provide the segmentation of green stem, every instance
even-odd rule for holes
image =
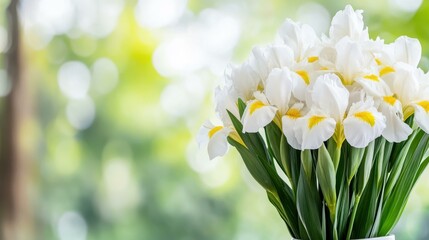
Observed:
[[[348,230],[346,240],[350,240],[351,235],[353,227],[356,214],[357,210],[360,200],[360,194],[358,195],[356,195],[355,203],[353,207],[352,214],[351,216]]]
[[[333,157],[333,161],[335,172],[337,172],[338,167],[341,155],[341,146],[339,146],[337,145],[335,149],[334,155]]]

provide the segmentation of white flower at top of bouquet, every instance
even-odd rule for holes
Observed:
[[[212,141],[211,156],[218,155],[223,152],[227,136],[226,132],[234,129],[227,110],[240,120],[243,126],[243,132],[257,132],[272,122],[281,128],[289,144],[296,149],[316,149],[332,136],[339,146],[346,140],[354,147],[364,147],[380,135],[390,142],[402,142],[412,133],[412,128],[404,121],[413,114],[415,123],[429,134],[429,76],[417,67],[421,57],[422,48],[418,40],[404,36],[400,37],[390,44],[385,44],[383,39],[378,37],[374,40],[370,39],[362,17],[362,10],[355,10],[350,6],[346,6],[344,10],[340,11],[334,16],[329,32],[329,37],[323,36],[321,40],[310,26],[287,19],[278,32],[277,42],[261,47],[255,47],[247,60],[242,65],[229,67],[226,72],[226,85],[215,92],[216,109],[223,123],[224,132],[214,126],[206,127],[207,132],[214,128],[222,137],[208,137]],[[239,117],[238,108],[238,98],[247,103],[243,115]],[[238,133],[234,131],[229,135],[234,137]]]
[[[330,69],[334,72],[338,73],[341,77],[342,82],[346,85],[350,85],[354,83],[358,77],[362,77],[376,71],[376,63],[372,54],[368,49],[369,47],[365,46],[365,44],[371,44],[369,41],[364,43],[355,42],[350,39],[349,36],[344,37],[332,47],[327,47],[322,50],[320,58],[321,64],[328,69]]]
[[[337,41],[346,36],[350,37],[353,41],[368,40],[369,38],[368,30],[365,26],[363,21],[362,10],[358,10],[354,11],[354,9],[348,4],[343,11],[338,11],[332,20],[331,25],[329,32],[329,36],[332,40]]]
[[[221,126],[214,126],[210,121],[206,121],[200,129],[199,133],[197,136],[197,141],[200,147],[207,145],[207,149],[210,160],[220,156],[224,156],[228,150],[228,145],[227,138],[232,130],[230,128]]]
[[[326,74],[321,76],[312,84],[307,92],[307,105],[311,106],[312,108],[316,108],[326,113],[337,121],[341,121],[343,118],[348,106],[349,92],[344,86],[338,76],[334,74]]]
[[[245,101],[252,99],[253,93],[262,87],[269,73],[268,64],[266,60],[265,53],[265,48],[259,47],[255,47],[246,62],[238,66],[229,65],[226,71],[226,77],[227,85],[230,84],[233,86],[237,95]]]
[[[283,44],[287,46],[293,51],[294,55],[293,55],[296,62],[300,62],[304,60],[311,55],[312,51],[311,51],[316,45],[320,43],[320,40],[313,29],[309,25],[303,24],[302,25],[295,22],[288,18],[278,31],[278,36]]]
[[[381,63],[388,64],[393,64],[396,62],[401,62],[406,63],[416,68],[420,61],[422,52],[422,48],[420,42],[416,39],[405,36],[401,36],[395,40],[395,42],[386,46],[387,56],[391,59],[380,59]]]

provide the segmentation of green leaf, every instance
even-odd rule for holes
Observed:
[[[365,148],[357,148],[351,147],[350,156],[348,167],[348,172],[347,181],[349,185],[351,181],[359,168],[365,152]]]
[[[420,165],[420,166],[417,172],[414,184],[415,184],[415,183],[419,178],[423,172],[426,168],[429,163],[429,157],[428,157],[424,159]]]
[[[311,181],[313,166],[313,159],[311,151],[311,150],[306,149],[308,150],[305,150],[301,151],[301,163],[305,173],[307,177],[308,182],[312,182]]]
[[[423,157],[427,149],[429,136],[425,134],[420,129],[416,136],[413,140],[407,155],[406,161],[397,182],[390,195],[387,199],[382,211],[381,226],[378,235],[387,235],[393,228],[399,219],[404,209],[410,193],[414,185],[416,176]]]
[[[414,149],[410,149],[413,142],[417,135],[418,131],[415,131],[407,140],[401,143],[395,145],[391,158],[398,158],[395,160],[391,160],[391,163],[394,163],[390,170],[391,170],[387,181],[386,186],[384,197],[385,199],[389,197],[400,175],[405,162],[406,158],[410,152],[411,153],[415,148]],[[402,146],[401,151],[396,151],[398,148],[398,146]],[[416,147],[416,145],[413,146]]]
[[[240,121],[229,111],[228,112],[229,116],[238,134],[241,138],[245,144],[247,148],[257,155],[258,158],[262,159],[266,159],[270,165],[274,167],[270,154],[269,154],[264,142],[263,139],[259,133],[243,133],[243,127]]]
[[[240,118],[242,117],[246,107],[246,104],[244,102],[240,97],[237,102],[238,110],[239,110]]]
[[[329,209],[331,221],[334,222],[335,218],[336,210],[336,174],[333,162],[329,153],[324,144],[318,149],[318,157],[316,171],[316,175],[326,203]]]
[[[235,147],[240,154],[247,168],[254,179],[262,186],[266,189],[272,191],[274,191],[274,187],[273,183],[269,174],[262,163],[261,162],[257,157],[245,147],[231,138],[229,137],[228,136],[228,141],[231,145]]]
[[[269,149],[274,158],[285,173],[284,166],[283,168],[282,163],[280,153],[281,141],[283,133],[282,132],[278,126],[273,122],[271,123],[265,127],[265,131],[266,135],[268,149]]]
[[[364,155],[363,160],[358,171],[358,173],[356,176],[357,181],[356,184],[356,194],[361,195],[366,185],[370,175],[373,166],[374,152],[374,141],[373,141],[365,148],[365,151]]]
[[[307,233],[311,240],[318,240],[323,239],[322,229],[321,214],[322,205],[315,185],[311,185],[307,180],[307,177],[304,170],[301,168],[297,189],[297,195],[296,204],[299,216],[302,222]]]
[[[287,177],[288,177],[293,189],[295,190],[298,182],[300,164],[300,160],[297,153],[298,151],[292,148],[287,142],[286,137],[282,133],[280,144],[280,153],[281,165],[284,169]]]

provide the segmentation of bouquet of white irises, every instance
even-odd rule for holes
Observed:
[[[241,65],[227,67],[225,84],[215,90],[216,110],[223,124],[216,126],[207,121],[202,127],[198,139],[201,144],[206,144],[210,159],[227,153],[228,143],[237,149],[250,173],[261,186],[266,189],[269,201],[276,207],[292,236],[298,239],[340,239],[365,238],[388,235],[399,219],[415,182],[424,170],[429,160],[425,154],[429,143],[429,75],[417,67],[421,57],[421,45],[417,39],[402,36],[388,45],[381,39],[370,39],[364,24],[361,10],[354,11],[350,5],[338,12],[333,18],[328,36],[318,37],[310,26],[287,20],[280,29],[276,41],[269,45],[255,48],[249,58]],[[280,170],[287,177],[281,177]]]

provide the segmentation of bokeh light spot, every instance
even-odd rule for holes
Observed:
[[[298,20],[302,23],[308,24],[309,25],[313,27],[315,31],[319,34],[323,33],[327,33],[328,30],[330,26],[331,17],[327,9],[325,8],[321,5],[317,3],[313,2],[309,3],[306,3],[299,7],[297,14]]]
[[[117,84],[119,75],[118,70],[115,63],[111,60],[107,58],[100,58],[93,64],[92,69],[93,87],[96,92],[100,94],[106,94],[113,90]]]
[[[89,89],[90,85],[90,78],[91,80],[90,72],[86,65],[81,62],[75,61],[71,61],[63,64],[60,68],[58,75],[58,80],[60,89],[64,95],[72,99],[81,99],[85,98]]]
[[[78,130],[83,130],[89,127],[90,127],[94,120],[95,116],[95,105],[91,98],[88,97],[83,99],[70,100],[70,101],[67,106],[66,111],[67,118],[69,122],[72,126]]]
[[[390,4],[396,9],[404,12],[408,12],[413,13],[418,10],[418,9],[421,5],[423,1],[424,0],[389,0]]]
[[[87,231],[87,225],[85,220],[79,213],[72,211],[68,212],[65,212],[60,218],[57,225],[57,229],[58,235],[61,240],[84,240],[86,239]]]
[[[137,5],[135,11],[135,15],[138,22],[142,27],[153,28],[158,28],[166,26],[175,22],[182,16],[186,8],[187,0],[140,0]]]

